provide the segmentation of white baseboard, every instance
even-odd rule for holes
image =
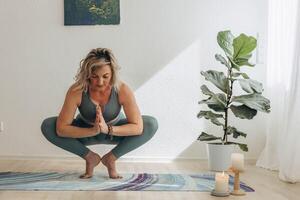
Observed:
[[[179,157],[175,158],[165,157],[123,157],[118,160],[118,162],[134,162],[155,163],[162,163],[181,162],[207,162],[207,158],[193,158]],[[39,155],[35,156],[28,156],[12,155],[6,156],[2,155],[4,156],[0,156],[0,160],[51,160],[78,161],[82,161],[82,159],[78,157],[74,156],[43,156]],[[245,159],[245,163],[248,164],[254,164],[256,163],[256,159],[250,158],[249,159]]]
[[[170,163],[176,161],[205,161],[208,159],[194,158],[179,158],[161,157],[123,157],[119,159],[118,158],[118,162],[137,162],[166,163]],[[79,161],[83,160],[79,157],[75,156],[18,156],[15,155],[11,156],[0,156],[0,160],[56,160],[75,161]]]

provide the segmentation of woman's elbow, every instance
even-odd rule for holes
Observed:
[[[65,134],[64,136],[63,132],[64,134],[63,127],[60,126],[56,126],[56,131],[57,135],[61,137],[65,137]]]
[[[136,134],[138,135],[142,135],[143,133],[143,124],[142,124],[138,126],[137,125],[137,129]]]

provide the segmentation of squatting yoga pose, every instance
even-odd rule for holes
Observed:
[[[115,161],[125,154],[137,148],[145,143],[152,138],[158,128],[157,120],[151,116],[141,115],[135,100],[134,94],[127,84],[119,80],[118,75],[118,66],[115,58],[110,50],[105,48],[98,48],[90,51],[86,58],[81,61],[79,70],[75,78],[75,82],[69,89],[66,95],[65,101],[58,117],[51,117],[44,120],[41,126],[42,133],[50,142],[59,147],[75,154],[86,160],[86,172],[79,178],[88,178],[92,177],[94,168],[101,162],[107,167],[108,173],[110,178],[122,178],[116,171]],[[86,146],[96,144],[115,144],[116,146],[109,152],[102,157],[89,149]],[[74,118],[77,107],[80,113]],[[125,114],[125,117],[121,110],[122,106]]]

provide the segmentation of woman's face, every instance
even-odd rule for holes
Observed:
[[[90,83],[91,89],[99,91],[105,91],[106,88],[110,86],[111,81],[112,77],[112,73],[111,68],[109,65],[104,65],[100,67],[93,72],[92,73],[90,80]]]

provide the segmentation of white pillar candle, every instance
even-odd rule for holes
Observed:
[[[224,172],[222,173],[216,173],[215,176],[215,192],[220,193],[227,193],[229,190],[229,175],[224,173]]]
[[[232,153],[231,156],[231,163],[232,167],[240,171],[243,171],[244,169],[244,155],[240,153]]]

